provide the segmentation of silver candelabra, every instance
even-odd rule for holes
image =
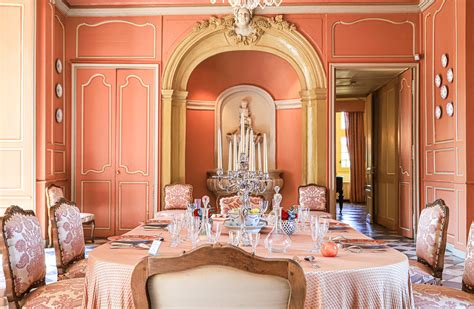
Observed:
[[[248,209],[250,206],[250,197],[252,194],[257,195],[263,194],[266,190],[269,180],[270,182],[269,174],[261,171],[253,171],[249,170],[249,163],[248,156],[244,153],[240,153],[239,158],[239,166],[238,170],[229,170],[225,173],[222,168],[217,170],[217,176],[212,177],[218,180],[217,184],[220,190],[224,190],[228,193],[236,192],[239,197],[240,197],[243,207]]]
[[[250,204],[250,194],[259,195],[265,192],[269,181],[270,181],[269,174],[261,171],[253,171],[249,170],[249,163],[248,156],[244,153],[240,153],[239,158],[239,167],[237,171],[230,170],[224,173],[223,169],[217,169],[217,176],[213,176],[213,178],[217,179],[217,184],[220,189],[230,193],[236,192],[242,203],[242,205],[239,210],[240,215],[241,235],[240,244],[243,246],[251,246],[250,239],[245,226],[246,218],[251,207]]]

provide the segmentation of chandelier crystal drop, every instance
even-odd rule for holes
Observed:
[[[283,1],[284,0],[227,0],[228,3],[235,9],[245,8],[246,9],[253,10],[259,7],[260,8],[264,9],[266,7],[276,6],[276,7],[280,6]],[[212,4],[216,4],[217,0],[210,0],[211,5]],[[222,4],[226,2],[226,0],[222,0]]]

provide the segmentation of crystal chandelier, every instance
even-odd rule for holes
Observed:
[[[276,6],[276,7],[280,6],[283,1],[284,0],[227,0],[228,3],[235,9],[245,8],[246,9],[253,10],[259,7],[263,9],[266,7]],[[214,4],[218,1],[216,0],[210,0],[210,4]],[[226,0],[222,0],[222,3],[225,3]]]

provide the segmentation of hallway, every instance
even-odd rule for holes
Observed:
[[[415,241],[398,235],[394,231],[390,231],[380,225],[367,223],[366,221],[367,215],[366,205],[352,204],[345,203],[343,209],[342,215],[338,213],[336,219],[342,221],[351,225],[352,227],[366,235],[375,239],[383,239],[387,241],[389,246],[405,254],[410,259],[416,259],[416,250]],[[457,257],[447,250],[445,257],[445,263],[443,275],[443,285],[451,288],[461,289],[462,275],[464,267],[464,261]]]

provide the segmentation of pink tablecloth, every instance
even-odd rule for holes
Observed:
[[[292,258],[297,255],[302,261],[301,265],[305,271],[307,283],[307,292],[305,308],[413,308],[413,300],[408,273],[408,260],[405,255],[393,249],[382,252],[372,252],[368,250],[361,253],[340,252],[336,258],[325,258],[315,254],[316,260],[321,268],[313,269],[310,264],[302,259],[309,254],[307,250],[311,247],[311,237],[306,233],[297,233],[292,236],[293,245],[287,254],[273,254],[273,257],[283,257]],[[132,272],[136,264],[147,255],[147,251],[140,249],[112,249],[108,243],[95,249],[89,254],[84,303],[86,308],[133,308],[133,300],[130,285]],[[190,248],[190,243],[184,243],[177,248],[170,248],[164,231],[165,241],[160,249],[160,256],[175,256]],[[137,235],[161,233],[157,231],[146,231],[140,226],[127,234]],[[367,238],[355,230],[350,229],[342,234],[348,238]],[[268,253],[263,246],[263,240],[267,235],[262,234],[261,244],[257,250],[257,255],[268,257]],[[227,235],[221,235],[221,242],[227,241]],[[330,232],[331,237],[341,232]]]

